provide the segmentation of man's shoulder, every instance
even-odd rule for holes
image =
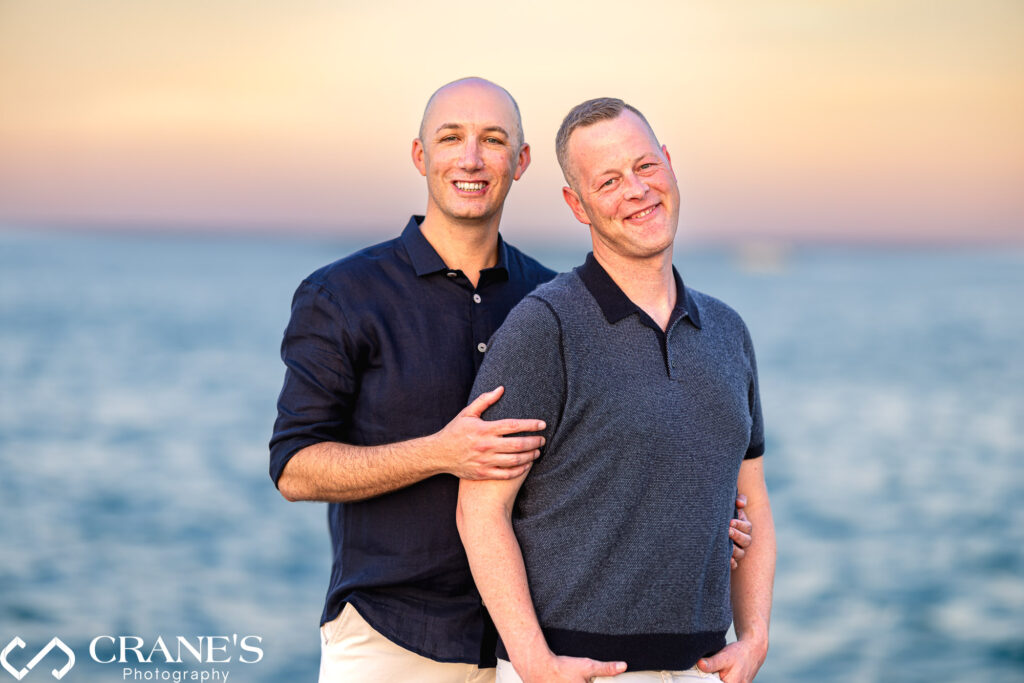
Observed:
[[[532,257],[526,254],[518,248],[504,241],[510,271],[521,273],[531,283],[536,286],[549,281],[557,275],[556,271],[548,268]]]
[[[393,260],[395,256],[395,248],[398,238],[395,238],[362,248],[323,266],[316,270],[305,279],[326,282],[334,279],[357,278],[379,267],[379,263],[383,260]]]
[[[393,263],[397,260],[396,251],[397,237],[361,249],[317,269],[305,278],[302,284],[314,286],[330,293],[349,291],[354,286],[364,285],[379,278],[382,264]]]
[[[559,329],[561,321],[572,300],[572,273],[559,273],[541,284],[527,295],[511,310],[499,332],[505,336],[519,333],[516,331]]]
[[[558,311],[571,304],[581,293],[582,282],[574,272],[557,273],[531,292],[530,296],[544,302],[551,308]]]
[[[744,337],[749,337],[749,332],[747,326],[742,317],[733,307],[718,298],[687,286],[687,295],[697,307],[701,327],[706,329],[712,327],[722,330],[725,334],[741,333]]]

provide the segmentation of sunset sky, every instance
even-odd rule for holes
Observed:
[[[480,75],[502,84],[518,98],[534,163],[511,193],[503,222],[506,235],[551,235],[579,229],[562,201],[552,139],[563,114],[584,98],[619,96],[643,110],[673,157],[684,200],[683,231],[689,239],[1024,243],[1024,4],[1018,0],[781,0],[754,2],[573,2],[518,0],[507,4],[282,0],[0,0],[0,227],[32,226],[212,229],[392,234],[425,205],[425,184],[410,162],[409,151],[426,99],[437,86],[461,76]]]

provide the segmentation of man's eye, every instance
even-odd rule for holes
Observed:
[[[441,138],[439,142],[449,142],[454,141],[457,139],[455,135],[448,135]]]
[[[504,144],[504,141],[502,139],[494,137],[487,137],[486,139],[485,137],[485,142],[492,144]]]
[[[609,178],[609,179],[603,182],[600,186],[602,188],[610,187],[614,182],[616,180],[613,178]]]

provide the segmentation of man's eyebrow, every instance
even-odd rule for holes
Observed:
[[[507,137],[510,137],[509,133],[501,126],[494,125],[492,126],[488,126],[484,128],[484,132],[498,132],[502,134]]]
[[[438,126],[435,132],[439,132],[443,130],[461,130],[464,128],[463,124],[451,122],[447,122]],[[498,132],[507,137],[511,137],[507,130],[500,126],[496,125],[484,127],[483,132]]]
[[[647,157],[652,156],[657,157],[657,155],[652,152],[645,152],[645,153],[635,158],[631,163],[631,167],[637,165],[641,161]],[[616,173],[619,171],[616,169],[607,169],[595,174],[594,178],[597,178],[606,174],[611,173]]]

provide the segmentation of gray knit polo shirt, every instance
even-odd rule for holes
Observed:
[[[762,456],[764,440],[754,355],[749,333],[738,314],[720,301],[684,286],[676,272],[677,302],[666,333],[629,300],[590,254],[584,265],[538,288],[515,307],[491,341],[471,396],[505,385],[505,395],[484,415],[485,419],[534,418],[545,419],[547,444],[521,487],[511,519],[522,549],[531,593],[543,633],[555,654],[627,661],[630,670],[675,670],[691,668],[700,657],[722,649],[732,619],[729,589],[731,544],[726,528],[733,514],[738,472],[742,459]],[[509,658],[499,641],[498,656]]]

